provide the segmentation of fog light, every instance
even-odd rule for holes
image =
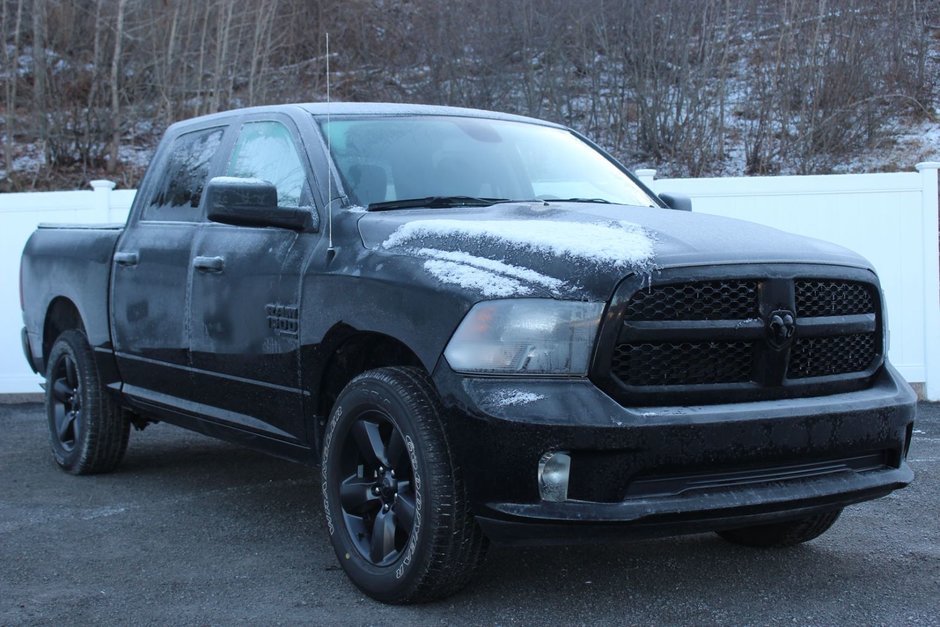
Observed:
[[[567,499],[571,459],[569,453],[562,451],[544,453],[539,462],[538,471],[538,479],[541,498],[546,501],[555,502],[561,502]]]

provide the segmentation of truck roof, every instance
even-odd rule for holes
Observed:
[[[562,125],[530,117],[478,109],[433,105],[385,103],[331,102],[333,103],[299,103],[261,106],[237,109],[191,118],[173,124],[171,128],[180,125],[188,125],[192,123],[200,123],[215,119],[224,119],[249,113],[277,112],[286,113],[296,113],[302,111],[317,116],[333,115],[338,116],[413,116],[417,115],[438,116],[471,117],[516,121],[564,129]]]

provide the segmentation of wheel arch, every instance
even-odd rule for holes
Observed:
[[[72,300],[63,296],[58,296],[52,300],[47,308],[42,329],[42,355],[44,367],[48,365],[48,359],[55,340],[66,330],[74,329],[85,332],[84,322],[78,308]]]
[[[404,342],[392,336],[378,332],[357,330],[347,325],[336,325],[323,343],[309,351],[305,359],[310,368],[304,370],[309,373],[305,386],[311,393],[310,413],[314,416],[314,432],[311,434],[317,451],[322,450],[323,432],[336,399],[349,382],[359,374],[377,368],[395,366],[410,366],[428,372],[416,352]],[[319,361],[320,368],[313,367]],[[315,353],[320,353],[321,357],[317,357]]]
[[[90,346],[101,383],[107,388],[120,381],[113,354],[109,351],[103,351],[97,350],[92,337],[94,330],[87,327],[85,317],[75,302],[67,296],[57,296],[50,301],[43,321],[41,341],[42,359],[40,374],[44,374],[48,366],[49,356],[56,339],[65,331],[73,329],[79,331],[85,335]]]

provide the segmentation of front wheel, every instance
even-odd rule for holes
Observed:
[[[747,546],[764,548],[792,546],[809,541],[818,537],[828,530],[835,522],[841,513],[842,508],[796,520],[719,531],[717,535],[730,542]]]
[[[415,368],[380,368],[357,376],[344,389],[335,403],[325,434],[322,467],[322,488],[327,528],[338,559],[353,583],[374,599],[389,603],[407,603],[427,601],[454,593],[468,582],[485,554],[486,540],[470,513],[459,470],[453,465],[442,424],[436,392],[424,373]]]
[[[92,352],[84,334],[77,330],[67,330],[57,338],[50,352],[46,374],[45,405],[49,426],[51,447],[55,461],[64,470],[73,474],[88,474],[108,472],[116,468],[124,456],[129,436],[129,423],[123,416],[121,411],[100,384]]]

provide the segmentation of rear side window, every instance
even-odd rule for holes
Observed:
[[[221,144],[224,128],[214,128],[184,134],[175,139],[161,169],[161,175],[151,200],[145,208],[142,217],[146,220],[175,221],[190,221],[194,222],[199,220],[199,206],[208,177],[210,164]]]
[[[270,182],[276,186],[278,194],[278,205],[282,207],[309,207],[313,204],[303,164],[296,146],[287,127],[278,122],[265,121],[245,123],[242,127],[225,175],[243,178],[257,178]]]

